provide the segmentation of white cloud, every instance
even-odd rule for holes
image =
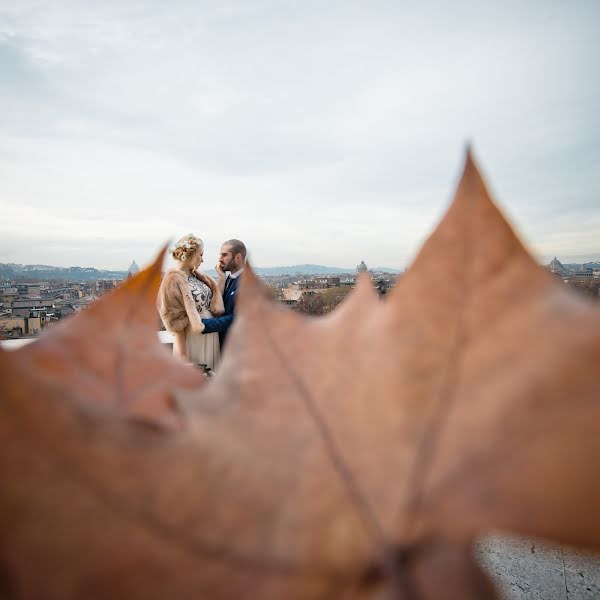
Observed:
[[[0,261],[43,262],[125,268],[133,258],[145,263],[164,240],[192,230],[206,239],[208,261],[223,239],[235,236],[246,240],[255,263],[263,266],[309,262],[351,267],[363,258],[370,264],[401,267],[409,261],[447,206],[465,139],[472,139],[502,206],[534,249],[541,254],[584,255],[598,253],[599,143],[596,22],[600,9],[596,2],[547,2],[541,7],[511,1],[490,5],[465,0],[454,3],[425,2],[412,9],[396,3],[243,1],[124,4],[114,0],[93,6],[63,0],[41,9],[36,2],[5,3],[0,9],[0,174],[3,183],[0,232]]]

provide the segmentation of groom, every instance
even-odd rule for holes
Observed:
[[[234,317],[236,294],[240,278],[245,266],[246,256],[246,247],[242,241],[235,239],[230,239],[222,244],[219,260],[216,268],[219,276],[228,270],[230,274],[226,280],[223,292],[224,309],[225,309],[223,316],[204,319],[202,321],[205,327],[203,333],[210,333],[219,332],[220,345],[222,350],[226,338],[227,332],[233,321]]]

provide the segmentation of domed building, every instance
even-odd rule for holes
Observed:
[[[357,267],[356,269],[357,273],[365,272],[369,271],[368,270],[367,266],[363,259]]]
[[[140,269],[134,259],[128,269],[128,275],[131,276],[135,275],[135,274],[139,273]]]
[[[558,257],[554,257],[554,259],[547,265],[547,269],[551,271],[552,273],[561,274],[565,271],[565,269],[561,262],[556,258]]]

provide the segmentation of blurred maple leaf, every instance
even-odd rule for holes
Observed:
[[[469,155],[453,204],[408,271],[385,301],[377,300],[366,277],[341,307],[323,319],[310,319],[272,303],[251,270],[245,272],[237,315],[217,378],[200,389],[201,376],[170,358],[156,340],[154,302],[160,275],[160,261],[88,310],[19,352],[0,352],[0,480],[0,595],[20,597],[269,598],[491,598],[494,592],[471,558],[470,543],[480,533],[499,529],[589,546],[600,546],[600,522],[596,516],[600,487],[598,422],[600,415],[600,311],[572,294],[531,259],[493,203]],[[182,431],[146,424],[180,425]]]

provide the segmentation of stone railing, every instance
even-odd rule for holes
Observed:
[[[11,340],[0,340],[0,346],[5,350],[15,350],[20,348],[30,343],[34,343],[38,338],[34,337],[27,338],[22,338]],[[159,340],[162,344],[169,345],[173,345],[173,337],[172,333],[165,331],[158,331],[157,333]]]

